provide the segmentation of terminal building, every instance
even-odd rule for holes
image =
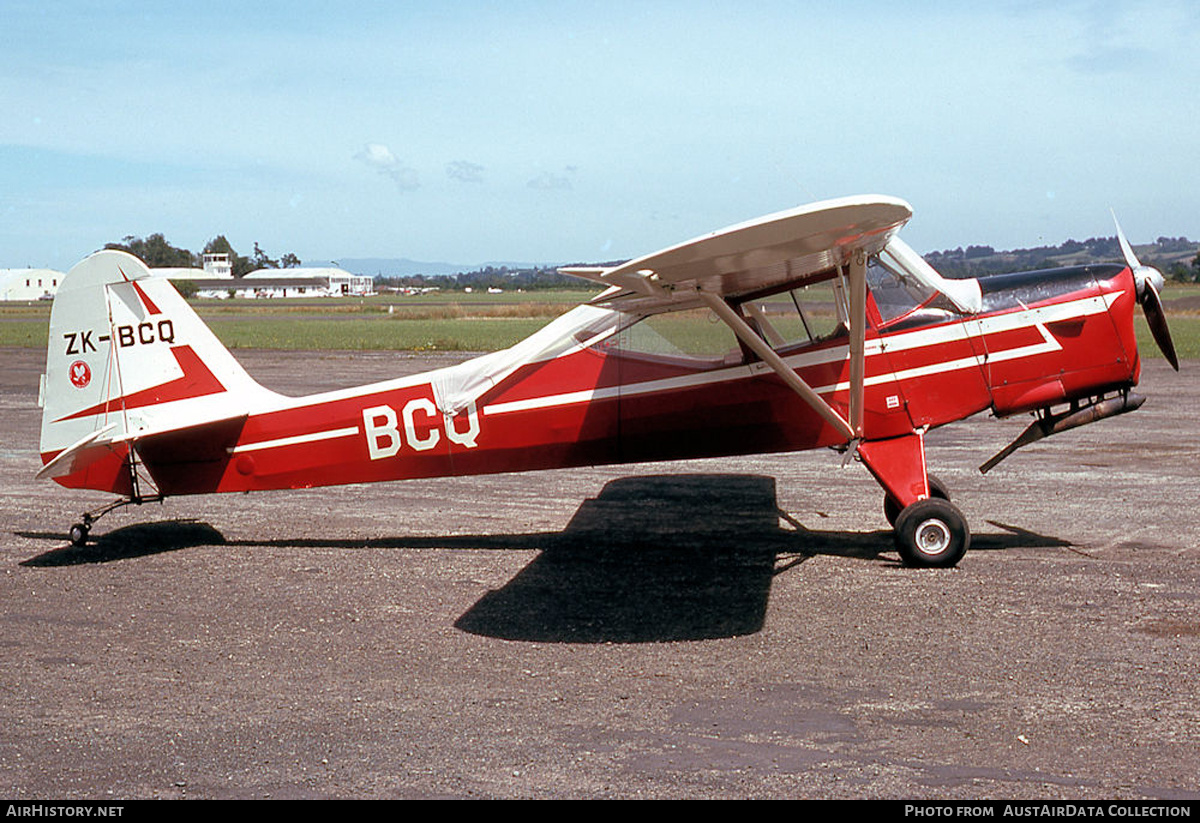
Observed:
[[[231,263],[227,254],[204,254],[203,269],[153,268],[152,273],[175,281],[188,280],[196,286],[198,297],[219,298],[332,297],[343,296],[364,296],[374,294],[374,279],[368,276],[356,275],[337,268],[313,267],[259,269],[239,278],[233,278]]]

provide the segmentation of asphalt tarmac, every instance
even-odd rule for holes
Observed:
[[[1200,448],[1200,370],[1190,361],[1178,376],[1158,360],[1146,362],[1141,411],[1051,438],[1021,451],[984,478],[976,469],[1029,422],[980,417],[930,433],[928,459],[972,524],[973,548],[952,571],[901,568],[881,508],[882,493],[863,468],[829,452],[436,480],[250,495],[179,498],[109,514],[82,550],[68,545],[66,528],[109,497],[36,481],[41,352],[0,348],[0,796],[15,799],[249,798],[669,798],[1200,799]],[[299,393],[375,380],[453,361],[454,355],[235,352],[251,373],[275,389]]]

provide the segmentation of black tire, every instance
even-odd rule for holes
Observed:
[[[946,568],[956,565],[970,546],[970,533],[965,518],[959,510],[947,500],[933,497],[912,503],[899,514],[895,528],[896,545],[904,564],[913,567]]]
[[[86,545],[89,534],[89,528],[84,524],[78,523],[71,526],[69,532],[69,539],[74,546],[81,547]]]
[[[885,517],[888,523],[894,527],[903,508],[896,499],[889,494],[885,494],[883,506]],[[927,479],[931,497],[950,501],[950,495],[947,487],[936,475],[928,474]]]

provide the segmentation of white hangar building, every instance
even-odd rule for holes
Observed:
[[[26,301],[52,298],[65,275],[61,272],[49,269],[0,269],[0,301]]]
[[[253,271],[241,278],[233,278],[228,254],[204,254],[204,269],[172,268],[157,268],[151,270],[154,275],[178,281],[187,279],[196,285],[198,297],[225,298],[232,296],[240,298],[362,296],[374,294],[374,279],[368,276],[355,275],[338,268],[322,267],[270,268]]]
[[[362,296],[374,294],[373,277],[353,274],[337,268],[308,268],[300,267],[284,269],[260,269],[247,274],[235,285],[240,297],[244,291],[252,292],[244,296],[271,297],[307,297]]]

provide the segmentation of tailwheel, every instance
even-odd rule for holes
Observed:
[[[894,527],[904,507],[890,494],[885,494],[883,506],[884,513],[888,523]],[[950,494],[947,486],[935,475],[929,474],[927,480],[931,498],[939,498],[946,501],[950,501]]]
[[[69,528],[69,538],[72,544],[77,547],[82,547],[86,544],[90,530],[90,526],[85,523],[76,523]]]
[[[110,509],[106,508],[98,516],[90,512],[84,512],[82,522],[74,524],[70,527],[68,534],[71,544],[77,547],[82,547],[86,545],[90,532],[92,526],[97,518],[107,512]]]
[[[897,518],[895,526],[896,546],[905,565],[916,567],[946,568],[955,566],[969,548],[970,534],[965,518],[959,510],[947,500],[935,496],[916,502],[904,508]]]
[[[162,502],[166,497],[161,494],[156,494],[152,497],[142,497],[136,494],[128,498],[122,498],[102,507],[82,514],[82,521],[71,526],[68,532],[69,541],[76,547],[82,547],[86,545],[91,529],[98,520],[110,512],[131,505],[140,505],[147,502]]]

